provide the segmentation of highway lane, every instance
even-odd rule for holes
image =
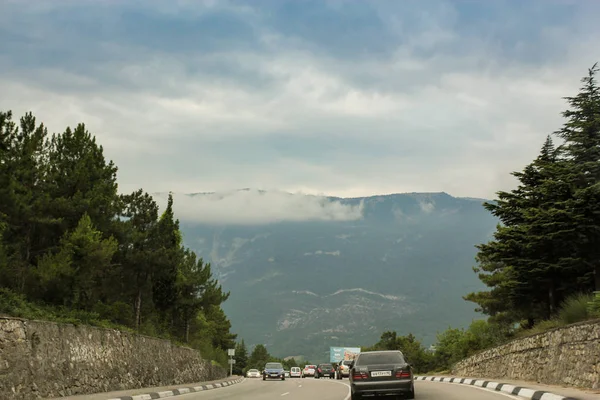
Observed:
[[[284,400],[304,400],[308,399],[331,400],[349,400],[350,396],[349,391],[348,380],[310,379],[292,379],[288,378],[284,381],[277,380],[269,381],[262,381],[262,379],[247,379],[243,382],[229,387],[211,390],[204,392],[182,395],[176,398],[183,400],[217,400],[221,399],[236,400],[269,400],[273,399]],[[520,399],[517,397],[500,393],[487,391],[480,388],[446,383],[419,381],[415,381],[415,388],[416,400],[495,400]]]

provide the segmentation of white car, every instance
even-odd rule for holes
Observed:
[[[262,376],[260,372],[256,369],[251,369],[247,371],[246,377],[249,378],[259,378]]]
[[[295,377],[299,378],[302,376],[302,372],[300,368],[298,367],[292,367],[290,370],[290,377]]]
[[[304,378],[308,376],[314,377],[317,366],[315,365],[306,365],[303,370],[302,373],[302,378]]]

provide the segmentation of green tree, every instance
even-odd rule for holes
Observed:
[[[155,306],[161,313],[164,317],[162,321],[172,328],[174,320],[175,307],[177,299],[177,291],[176,287],[178,270],[183,254],[181,250],[182,242],[182,237],[179,228],[179,222],[174,216],[172,195],[170,192],[167,207],[161,216],[158,222],[158,228],[157,247],[160,251],[159,264],[154,274],[153,281],[153,299]]]
[[[122,264],[121,273],[120,286],[122,291],[129,291],[132,287],[131,300],[135,313],[134,319],[136,330],[139,330],[142,319],[142,306],[145,301],[145,297],[149,295],[151,291],[150,285],[151,277],[157,266],[156,260],[158,256],[157,239],[158,206],[151,196],[140,189],[129,195],[122,196],[122,218],[124,219],[121,237],[120,255]]]
[[[202,297],[211,276],[210,265],[204,264],[202,259],[197,259],[195,253],[188,249],[183,249],[184,253],[178,271],[176,283],[177,293],[177,305],[180,317],[183,322],[184,328],[184,341],[189,344],[190,330],[192,321],[202,309]]]
[[[600,92],[595,75],[598,71],[597,63],[588,70],[588,75],[582,79],[583,86],[575,97],[566,97],[571,108],[563,112],[566,122],[557,134],[564,142],[560,148],[563,152],[565,161],[564,178],[574,189],[573,197],[565,202],[565,208],[571,211],[570,221],[572,230],[577,233],[576,248],[574,253],[575,257],[565,258],[564,263],[577,270],[578,286],[587,290],[600,290],[600,105]]]
[[[117,241],[113,238],[102,239],[102,232],[95,229],[88,214],[84,214],[74,231],[68,233],[62,238],[59,252],[55,254],[49,253],[42,257],[37,268],[38,275],[45,291],[45,298],[53,303],[90,311],[100,299],[103,279],[111,264],[111,260],[117,249]]]
[[[252,351],[249,358],[248,363],[248,368],[255,368],[261,370],[263,369],[265,364],[272,358],[268,352],[266,347],[262,344],[257,344]]]
[[[404,355],[407,362],[412,365],[415,371],[420,372],[427,372],[430,363],[427,354],[420,341],[419,342],[413,334],[405,336],[398,336],[395,331],[385,331],[381,336],[379,342],[372,346],[364,348],[364,351],[377,350],[400,350]]]
[[[512,172],[520,183],[516,189],[509,192],[498,192],[498,200],[493,203],[484,203],[484,207],[501,220],[491,242],[478,245],[477,266],[474,270],[491,291],[468,294],[465,299],[476,303],[480,306],[479,310],[488,314],[497,322],[503,321],[509,323],[526,318],[530,326],[534,321],[547,318],[554,313],[564,294],[568,292],[576,271],[562,261],[571,256],[573,250],[574,232],[568,224],[568,210],[562,204],[572,195],[561,174],[563,167],[549,136],[542,148],[539,156],[521,172]]]
[[[42,212],[46,208],[45,161],[46,148],[45,143],[47,131],[43,124],[36,125],[36,120],[30,112],[20,119],[19,127],[12,120],[12,112],[0,112],[0,137],[3,143],[2,158],[0,162],[0,221],[6,222],[5,229],[6,251],[10,260],[10,268],[1,277],[0,285],[25,293],[32,282],[32,266],[45,249],[44,242],[47,225],[52,221]],[[35,293],[31,289],[28,293]]]
[[[79,124],[73,131],[69,127],[61,134],[54,134],[49,142],[48,163],[48,195],[51,200],[50,213],[61,221],[55,234],[59,237],[76,226],[83,215],[87,213],[96,227],[107,237],[112,236],[118,210],[119,199],[117,191],[117,168],[112,161],[107,162],[103,153],[103,147],[97,144],[94,136],[87,131],[84,124]]]
[[[249,359],[248,350],[243,339],[235,345],[235,353],[234,360],[235,358],[235,363],[233,367],[233,372],[238,375],[243,375],[246,369]]]
[[[0,288],[6,299],[16,299],[23,307],[7,307],[22,316],[26,314],[39,318],[38,310],[48,310],[49,317],[64,320],[63,313],[74,313],[66,319],[97,323],[117,323],[132,327],[143,333],[182,339],[201,351],[204,356],[225,365],[228,359],[223,349],[233,347],[237,336],[231,332],[231,324],[220,305],[230,296],[212,275],[211,267],[190,250],[184,247],[179,225],[173,210],[173,196],[169,195],[167,208],[159,218],[158,207],[151,195],[139,190],[123,196],[117,195],[116,166],[104,158],[103,149],[82,124],[49,138],[44,124],[37,124],[31,112],[21,118],[18,124],[12,121],[12,112],[0,112]]]

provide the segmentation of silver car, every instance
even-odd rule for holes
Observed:
[[[248,378],[260,378],[262,375],[259,370],[255,369],[251,369],[247,371],[246,376]]]

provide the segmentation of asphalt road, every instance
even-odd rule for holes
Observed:
[[[347,379],[342,380],[318,379],[308,378],[304,379],[294,378],[283,381],[273,380],[264,381],[254,378],[229,387],[202,392],[177,396],[179,400],[214,400],[218,399],[263,400],[277,399],[282,400],[347,400],[351,397]],[[517,397],[498,393],[489,392],[479,388],[435,382],[415,381],[415,400],[504,400],[508,398],[517,399]]]

